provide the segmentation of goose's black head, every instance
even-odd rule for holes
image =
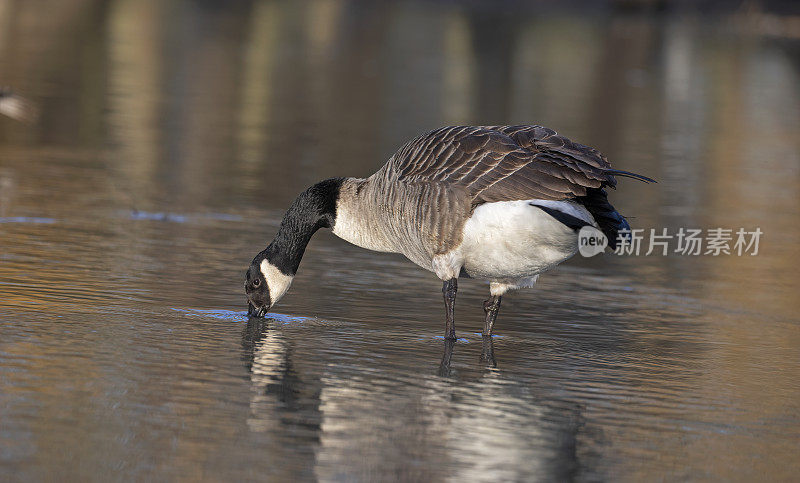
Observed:
[[[245,290],[248,300],[248,316],[263,317],[267,312],[271,305],[271,300],[269,287],[264,274],[261,270],[259,257],[255,258],[246,272]]]
[[[271,244],[254,258],[246,274],[245,289],[248,299],[250,315],[263,316],[271,306],[277,303],[288,290],[296,273],[306,247],[313,234],[322,227],[332,228],[335,224],[337,199],[344,178],[334,178],[314,184],[296,198],[284,216],[277,234]]]

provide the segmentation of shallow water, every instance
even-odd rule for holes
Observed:
[[[52,15],[42,16],[26,1],[0,8],[0,57],[2,79],[39,106],[38,121],[26,124],[0,117],[0,480],[290,480],[528,481],[533,480],[792,480],[800,470],[800,301],[798,293],[800,166],[800,73],[797,41],[750,32],[739,17],[680,13],[622,14],[603,8],[582,11],[488,11],[454,4],[402,3],[382,7],[353,2],[256,2],[225,9],[211,2],[54,2]],[[313,239],[291,290],[266,319],[247,319],[241,281],[249,260],[269,241],[287,205],[304,187],[329,176],[369,175],[408,137],[446,123],[541,123],[602,150],[617,167],[655,176],[658,186],[622,180],[611,201],[638,228],[720,227],[764,230],[758,256],[613,256],[572,260],[542,277],[536,288],[505,296],[491,348],[480,337],[485,284],[462,280],[456,310],[459,341],[445,344],[440,281],[398,256],[366,252],[322,231]],[[495,364],[480,361],[492,349]]]

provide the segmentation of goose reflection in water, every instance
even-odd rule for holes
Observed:
[[[290,343],[279,330],[270,330],[270,324],[274,320],[250,318],[244,329],[242,337],[243,361],[250,374],[253,393],[250,404],[251,408],[248,426],[252,431],[272,431],[278,426],[294,426],[293,430],[308,431],[310,439],[315,439],[314,435],[319,428],[319,419],[318,404],[313,403],[319,399],[313,388],[314,384],[304,384],[294,366],[293,349]],[[299,419],[291,415],[301,413],[303,417]],[[311,393],[306,392],[311,387]]]
[[[448,339],[444,339],[444,349],[438,373],[441,377],[448,377],[452,375],[451,362],[456,340]],[[496,368],[497,364],[494,353],[493,336],[483,336],[482,341],[481,354],[479,360],[480,363],[484,363],[488,368]]]
[[[538,393],[538,389],[507,376],[503,371],[490,368],[479,372],[476,378],[449,374],[449,361],[453,355],[454,341],[445,341],[442,368],[448,377],[418,372],[408,361],[399,359],[388,366],[371,362],[386,358],[382,345],[364,351],[328,350],[324,347],[307,345],[301,335],[309,323],[288,324],[281,320],[250,318],[242,335],[243,361],[249,372],[252,389],[248,427],[251,431],[265,433],[279,445],[290,433],[294,441],[292,451],[307,459],[302,464],[319,480],[356,479],[434,480],[452,476],[468,479],[518,480],[531,475],[572,479],[580,469],[577,439],[583,429],[581,405]],[[484,351],[489,367],[494,364],[492,340],[486,339]],[[297,446],[297,435],[303,435],[303,445]],[[318,357],[307,357],[306,350],[314,351]],[[420,464],[409,465],[410,460]]]

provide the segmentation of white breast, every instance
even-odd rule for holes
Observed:
[[[464,260],[464,268],[471,277],[497,281],[514,281],[533,277],[551,268],[574,255],[578,248],[578,240],[576,232],[533,204],[544,206],[561,211],[596,226],[590,213],[582,205],[564,201],[524,200],[488,203],[477,207],[465,225],[463,243],[459,248]]]
[[[373,212],[368,209],[364,209],[354,201],[340,199],[337,207],[336,220],[332,232],[337,236],[357,246],[367,249],[382,252],[398,252],[396,245],[381,229],[382,225],[372,218]]]

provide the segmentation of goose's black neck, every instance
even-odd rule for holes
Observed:
[[[321,228],[330,228],[334,226],[336,218],[336,205],[339,194],[340,188],[346,178],[332,178],[320,182],[308,188],[295,199],[284,216],[277,234],[272,242],[263,252],[266,259],[284,274],[292,276],[296,273],[306,247],[314,233]]]

